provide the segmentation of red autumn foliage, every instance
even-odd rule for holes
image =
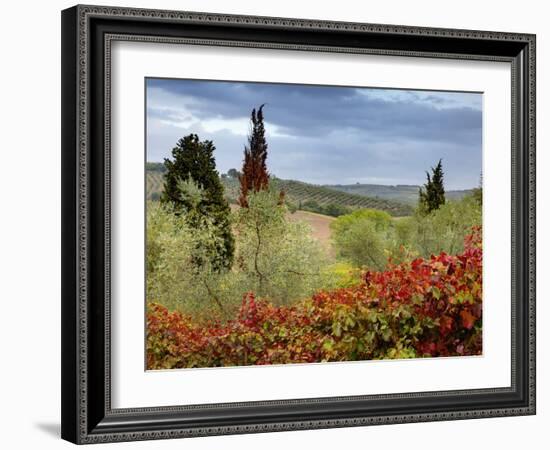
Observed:
[[[178,312],[170,312],[159,304],[149,304],[147,316],[147,363],[149,369],[338,361],[397,358],[478,355],[482,352],[482,259],[481,230],[477,226],[466,239],[464,253],[454,256],[442,253],[429,259],[416,259],[409,263],[389,266],[384,272],[364,272],[362,283],[355,287],[320,292],[308,299],[289,307],[277,307],[264,300],[257,300],[252,292],[245,295],[238,316],[233,320],[223,324],[215,322],[199,324]]]
[[[263,115],[263,105],[261,105],[257,112],[253,109],[251,115],[252,128],[251,133],[248,139],[248,145],[244,151],[244,158],[242,172],[239,177],[240,185],[240,192],[239,203],[241,207],[248,207],[248,196],[249,192],[257,192],[268,189],[269,179],[266,162],[268,145],[265,136],[265,129]]]

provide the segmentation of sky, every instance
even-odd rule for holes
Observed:
[[[265,104],[263,109],[268,147],[268,171],[281,179],[293,179],[316,184],[349,184],[362,183],[392,185],[426,183],[426,172],[442,158],[446,190],[474,188],[479,185],[482,163],[482,93],[473,93],[264,83],[254,83],[148,78],[146,82],[147,161],[160,162],[171,155],[171,150],[180,138],[191,133],[198,134],[201,140],[212,140],[216,148],[214,155],[218,171],[223,174],[231,168],[241,169],[244,149],[250,129],[251,110]]]

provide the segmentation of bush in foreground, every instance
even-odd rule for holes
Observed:
[[[306,223],[288,221],[286,206],[278,204],[278,191],[261,191],[247,195],[248,208],[241,208],[233,214],[236,243],[235,263],[231,270],[219,270],[220,264],[214,255],[222,256],[217,250],[224,244],[216,226],[208,217],[203,217],[199,226],[193,228],[188,217],[190,212],[174,215],[164,204],[147,203],[147,302],[162,304],[171,310],[178,310],[184,314],[193,316],[195,321],[207,317],[226,320],[234,318],[238,312],[243,294],[250,291],[278,306],[285,305],[311,296],[317,289],[336,286],[338,277],[327,269],[327,259],[324,249],[311,235],[311,230]]]
[[[476,227],[466,239],[463,253],[455,256],[445,254],[392,266],[381,272],[365,272],[360,286],[320,292],[308,299],[289,307],[276,307],[266,301],[257,300],[251,292],[244,297],[238,316],[225,324],[214,322],[197,323],[178,312],[170,312],[159,304],[150,304],[148,308],[147,365],[149,369],[228,366],[400,358],[476,355],[481,354],[482,298],[482,254],[480,229]]]

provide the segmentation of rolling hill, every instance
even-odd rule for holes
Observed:
[[[278,189],[285,190],[286,198],[300,209],[300,205],[306,202],[314,202],[321,206],[336,205],[354,208],[371,208],[386,211],[393,216],[406,216],[412,214],[412,207],[406,204],[387,199],[373,197],[361,194],[347,192],[324,186],[320,186],[293,180],[274,179]],[[163,174],[162,165],[147,163],[147,199],[159,199],[162,189],[162,182]],[[239,193],[239,180],[223,175],[221,179],[224,186],[227,198],[231,203],[235,203]]]
[[[404,203],[410,205],[415,205],[418,201],[418,194],[420,186],[416,185],[390,185],[362,184],[358,184],[348,185],[326,185],[325,187],[335,190],[357,195],[361,195]],[[450,190],[445,192],[446,199],[457,200],[473,192],[470,190]]]

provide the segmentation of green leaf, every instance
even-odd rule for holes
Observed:
[[[392,334],[392,330],[389,328],[387,328],[382,331],[382,336],[383,340],[387,342],[389,341]]]

